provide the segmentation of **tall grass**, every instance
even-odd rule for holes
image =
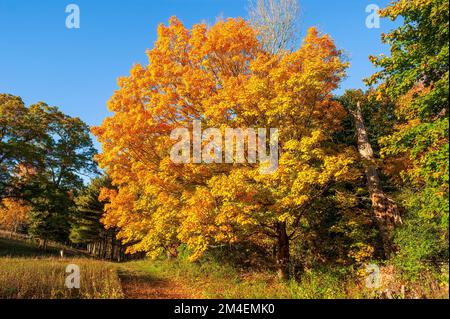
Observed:
[[[85,299],[109,299],[122,298],[123,296],[120,283],[115,266],[109,263],[87,259],[62,259],[50,258],[46,259],[40,258],[0,258],[0,298],[5,299],[64,299],[68,298]],[[77,264],[80,268],[80,289],[68,289],[65,285],[65,280],[67,275],[66,268],[70,264]]]

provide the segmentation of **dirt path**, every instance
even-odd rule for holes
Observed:
[[[137,270],[125,268],[121,268],[119,271],[119,275],[125,299],[188,299],[195,298],[190,292],[181,285],[171,280],[161,278],[157,278],[147,273]]]

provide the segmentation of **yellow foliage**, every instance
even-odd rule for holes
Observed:
[[[108,103],[108,108],[114,114],[92,130],[102,144],[102,152],[97,158],[100,165],[110,176],[117,191],[104,190],[102,197],[110,199],[103,221],[107,227],[119,227],[119,236],[124,242],[133,243],[129,251],[146,251],[153,255],[182,243],[187,244],[193,251],[192,259],[199,258],[207,248],[218,243],[234,243],[240,240],[258,240],[272,232],[277,222],[286,221],[293,228],[300,210],[309,204],[331,183],[356,178],[351,166],[356,155],[349,149],[344,150],[329,146],[332,135],[340,129],[345,110],[338,102],[332,100],[332,91],[336,89],[347,65],[341,59],[340,54],[329,36],[319,34],[315,27],[309,30],[300,48],[296,52],[271,55],[264,51],[255,30],[243,19],[229,19],[208,27],[204,24],[194,25],[190,31],[177,18],[171,18],[168,26],[160,25],[154,48],[147,52],[149,62],[147,66],[135,65],[128,76],[119,80],[119,88]],[[279,167],[274,174],[261,175],[256,164],[176,164],[169,160],[169,152],[174,143],[169,137],[172,130],[179,127],[192,128],[192,120],[201,120],[203,129],[210,127],[253,127],[278,128],[280,145]]]

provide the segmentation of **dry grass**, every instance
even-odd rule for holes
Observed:
[[[55,246],[44,252],[32,242],[0,238],[0,299],[74,299],[114,299],[119,298],[136,299],[235,298],[282,298],[291,299],[391,298],[448,298],[448,272],[441,285],[431,273],[425,275],[416,283],[407,282],[399,277],[392,267],[382,267],[383,287],[377,290],[365,289],[362,279],[345,269],[326,269],[303,273],[299,281],[280,282],[276,278],[275,274],[269,271],[248,271],[238,270],[224,263],[211,260],[201,262],[191,263],[184,258],[173,260],[142,260],[116,264],[82,257],[77,251],[71,251],[66,247],[66,252],[78,255],[63,259],[55,257],[58,252]],[[65,287],[66,267],[70,264],[79,265],[81,278],[80,289],[69,289]]]
[[[0,299],[65,299],[69,298],[82,299],[110,299],[123,298],[122,290],[115,266],[110,263],[88,259],[77,259],[37,258],[0,258]],[[77,264],[80,268],[80,289],[69,289],[65,286],[66,268],[70,264]]]

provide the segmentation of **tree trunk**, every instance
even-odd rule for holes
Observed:
[[[115,237],[114,232],[112,232],[111,237],[111,249],[110,260],[113,261],[115,257],[114,254],[115,256]]]
[[[277,236],[278,234],[277,243],[277,254],[276,258],[278,273],[278,277],[282,280],[287,280],[289,277],[289,263],[290,259],[289,244],[289,239],[287,233],[286,226],[286,222],[279,222],[277,225]]]
[[[102,258],[102,256],[104,248],[104,242],[105,241],[101,240],[99,242],[99,249],[97,257],[100,259]]]
[[[125,259],[124,248],[122,245],[122,244],[119,243],[119,249],[118,258],[118,262],[122,262]]]
[[[399,213],[398,207],[395,202],[391,199],[383,192],[372,148],[368,138],[367,130],[365,126],[360,103],[358,102],[355,111],[350,111],[354,119],[357,138],[358,149],[360,154],[363,159],[368,188],[372,204],[373,212],[380,234],[383,244],[384,253],[385,257],[389,257],[393,250],[391,235],[393,230],[397,224],[401,224],[401,219]]]
[[[108,243],[108,238],[106,234],[103,242],[103,246],[102,259],[104,259],[105,260],[107,255]]]

